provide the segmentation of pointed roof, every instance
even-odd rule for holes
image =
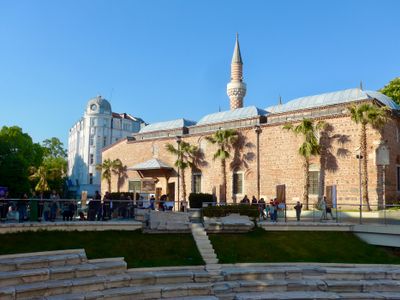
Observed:
[[[157,159],[154,158],[147,161],[140,163],[128,168],[128,170],[134,170],[138,171],[149,170],[168,169],[173,169],[172,167],[161,161]]]
[[[243,64],[242,58],[241,55],[239,43],[238,34],[236,34],[236,39],[235,46],[234,50],[231,64],[240,63],[238,64]]]

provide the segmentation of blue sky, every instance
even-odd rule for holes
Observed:
[[[363,81],[366,89],[378,90],[392,79],[400,75],[399,1],[199,1],[190,0],[174,1],[110,1],[75,0],[61,1],[0,0],[0,126],[18,125],[38,142],[53,136],[59,137],[66,145],[69,129],[83,114],[87,101],[99,93],[110,100],[113,111],[130,113],[150,123],[183,117],[196,120],[209,113],[229,109],[229,100],[226,94],[226,85],[229,80],[230,62],[234,45],[235,32],[239,32],[242,55],[244,62],[244,78],[248,88],[245,105],[255,105],[261,108],[277,103],[280,94],[284,102],[297,97],[356,87]]]

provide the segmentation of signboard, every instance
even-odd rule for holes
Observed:
[[[376,165],[381,166],[388,166],[390,162],[389,157],[389,150],[388,146],[384,143],[381,143],[376,150]]]
[[[142,184],[141,191],[142,192],[149,192],[155,193],[156,190],[155,183],[154,179],[142,179],[141,184]]]

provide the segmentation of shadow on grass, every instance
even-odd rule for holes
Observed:
[[[72,231],[68,232],[62,231],[49,231],[27,232],[0,234],[0,254],[7,254],[82,248],[86,250],[86,254],[89,259],[114,257],[124,257],[129,267],[179,266],[186,265],[200,265],[204,263],[193,239],[191,234],[144,234],[139,230],[135,231],[100,231],[84,232]]]
[[[255,231],[244,234],[216,234],[210,235],[210,239],[219,259],[221,263],[273,262],[313,262],[336,263],[354,263],[377,264],[400,264],[400,256],[396,255],[395,251],[367,244],[351,233],[345,232],[303,232],[299,231],[285,232],[274,232],[257,229]]]

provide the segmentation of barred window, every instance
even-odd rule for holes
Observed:
[[[201,193],[201,173],[194,173],[192,176],[192,192],[195,193]]]
[[[89,173],[89,184],[93,184],[93,174],[91,173]]]
[[[233,173],[233,194],[243,194],[243,174],[241,173]]]
[[[310,182],[309,189],[309,194],[314,195],[318,195],[319,187],[319,171],[309,171],[309,178]]]

